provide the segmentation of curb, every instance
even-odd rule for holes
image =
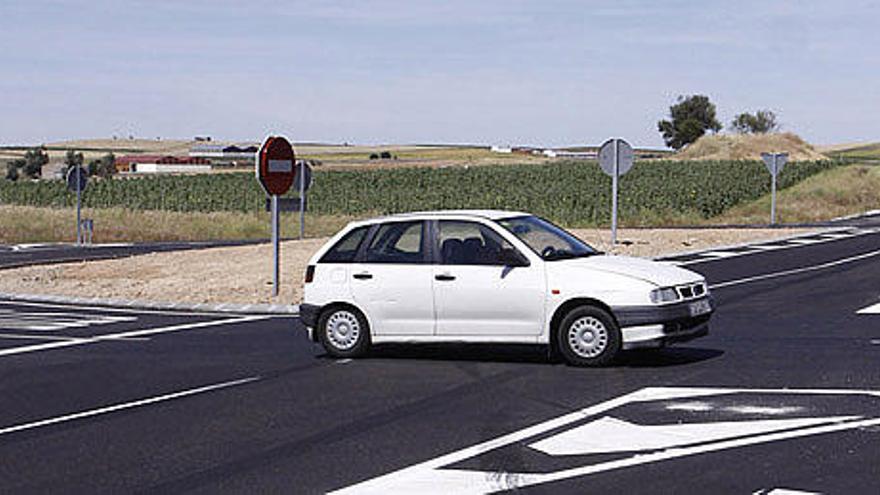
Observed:
[[[86,305],[113,308],[120,308],[190,312],[195,311],[199,312],[227,314],[264,315],[293,316],[299,315],[299,305],[218,303],[219,304],[199,303],[179,303],[138,300],[96,298],[50,295],[4,293],[0,292],[0,299],[10,301]]]

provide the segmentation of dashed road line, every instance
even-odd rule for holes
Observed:
[[[128,339],[135,337],[141,337],[158,334],[203,328],[214,326],[240,323],[265,319],[270,316],[246,316],[235,318],[183,324],[124,332],[99,336],[80,338],[73,340],[43,343],[7,349],[0,349],[0,357],[5,356],[50,350],[60,348],[97,343],[102,341]]]
[[[163,402],[245,384],[259,380],[259,376],[224,382],[157,396],[130,402],[116,404],[108,406],[41,420],[28,423],[0,428],[0,435],[4,435],[37,428],[76,420],[144,406],[157,403]]]

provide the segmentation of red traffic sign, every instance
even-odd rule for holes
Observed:
[[[264,141],[256,157],[256,172],[257,178],[265,192],[270,195],[283,195],[289,190],[294,181],[296,172],[294,151],[290,143],[286,138],[279,136],[269,136]]]

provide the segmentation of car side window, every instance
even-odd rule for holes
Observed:
[[[439,224],[439,231],[440,263],[447,265],[484,265],[503,266],[509,264],[511,253],[517,256],[518,252],[512,245],[493,230],[479,223],[463,221],[441,220]],[[509,256],[503,256],[505,250]]]
[[[417,264],[426,262],[423,239],[424,233],[424,225],[422,221],[414,221],[410,222],[391,222],[380,225],[366,250],[364,262],[369,263],[388,263]]]
[[[320,258],[319,263],[353,263],[361,244],[369,230],[369,226],[356,228],[344,236],[329,250]]]

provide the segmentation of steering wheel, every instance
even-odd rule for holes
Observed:
[[[542,258],[545,259],[549,257],[551,255],[556,252],[556,248],[552,246],[546,246],[540,253]]]

